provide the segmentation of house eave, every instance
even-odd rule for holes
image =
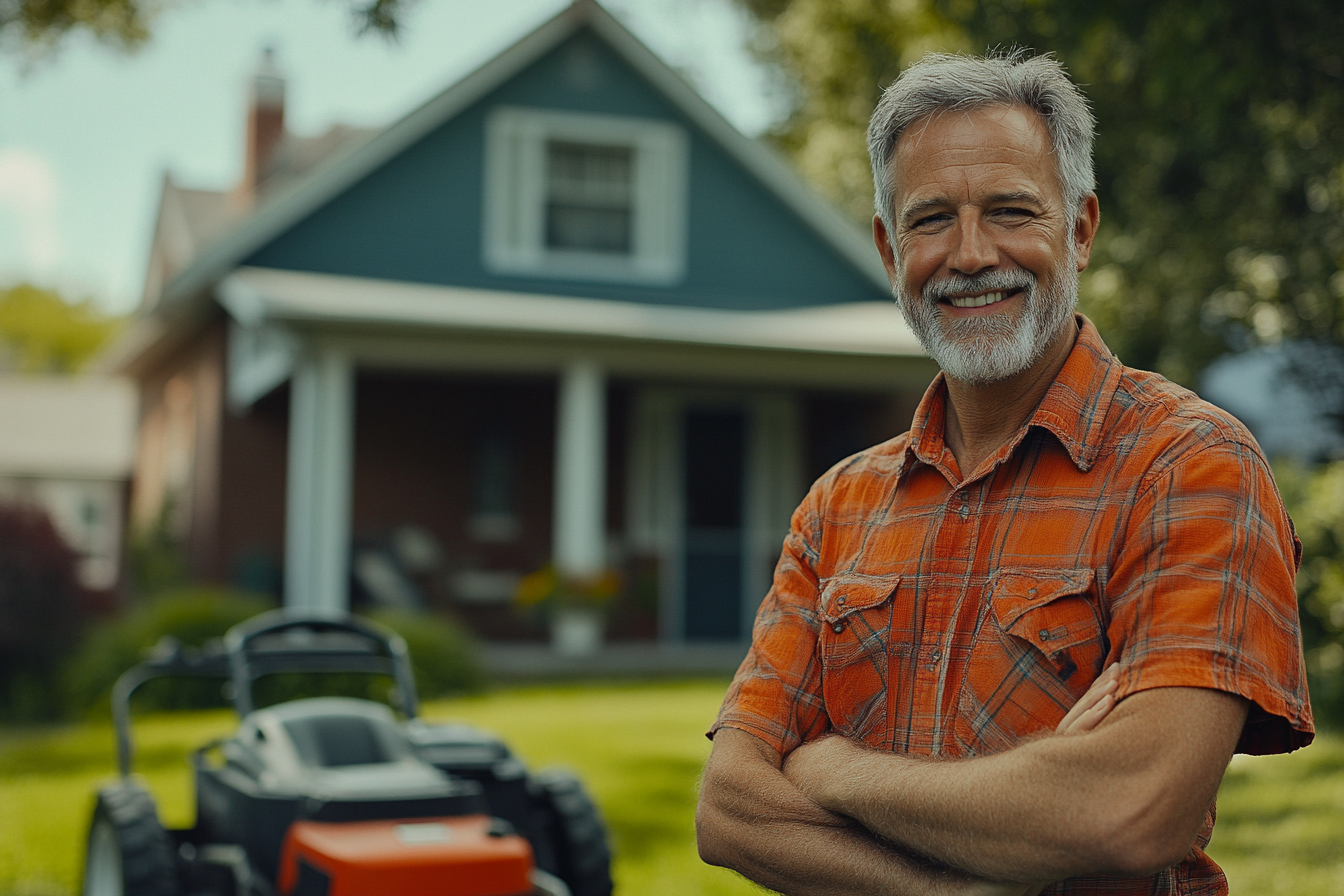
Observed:
[[[276,323],[297,329],[415,330],[422,333],[478,332],[555,339],[676,344],[858,356],[922,358],[926,355],[891,303],[867,302],[772,311],[733,311],[443,286],[251,267],[238,269],[223,280],[216,291],[220,302],[241,326],[255,327]]]

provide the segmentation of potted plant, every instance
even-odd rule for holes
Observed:
[[[516,605],[525,610],[540,614],[548,621],[553,652],[566,656],[587,656],[596,653],[601,647],[607,613],[622,586],[621,578],[614,570],[606,569],[594,575],[578,576],[562,573],[551,563],[524,578],[520,583],[515,598]]]

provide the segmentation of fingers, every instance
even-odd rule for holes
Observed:
[[[1112,664],[1093,683],[1088,690],[1069,711],[1058,725],[1056,731],[1060,734],[1080,734],[1091,730],[1102,721],[1115,705],[1115,694],[1118,684],[1119,664]]]

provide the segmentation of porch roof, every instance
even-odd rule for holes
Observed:
[[[231,316],[246,327],[275,322],[302,327],[323,326],[481,332],[521,335],[667,343],[853,355],[923,358],[925,353],[893,304],[882,302],[862,302],[797,309],[761,311],[735,311],[646,304],[378,280],[244,266],[226,277],[217,288],[217,295]]]

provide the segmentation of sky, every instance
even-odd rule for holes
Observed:
[[[0,287],[26,281],[58,290],[70,300],[91,299],[110,313],[130,312],[139,301],[162,177],[167,170],[181,186],[206,189],[229,189],[240,176],[248,83],[266,45],[273,46],[287,83],[286,118],[288,129],[303,136],[321,133],[336,122],[369,127],[389,124],[440,92],[563,9],[568,0],[422,0],[408,7],[400,40],[391,43],[376,35],[356,37],[342,0],[190,0],[169,6],[156,22],[149,44],[130,54],[77,34],[53,54],[29,64],[12,56],[0,57]],[[728,0],[604,0],[604,5],[654,51],[682,73],[729,121],[748,134],[758,135],[782,114],[780,95],[746,51],[749,25]]]

